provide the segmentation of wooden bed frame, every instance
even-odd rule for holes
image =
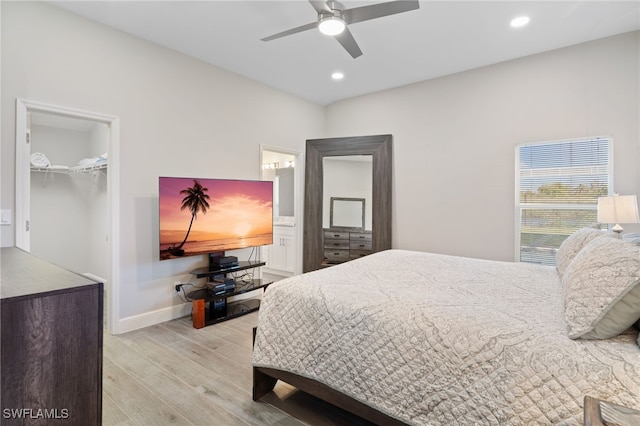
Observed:
[[[269,368],[253,367],[253,400],[258,401],[264,396],[272,391],[277,381],[282,380],[297,388],[322,400],[378,425],[405,425],[407,424],[375,409],[314,380],[291,373]],[[600,407],[601,400],[585,395],[584,402],[584,426],[605,426],[610,423],[605,422]],[[632,423],[640,417],[640,413],[634,410],[610,404],[624,414],[633,417]]]
[[[589,396],[585,396],[584,401],[584,426],[600,426],[624,424],[628,425],[637,424],[640,419],[640,413],[636,410],[632,409],[608,402]],[[606,417],[603,411],[605,411],[609,414]],[[603,403],[605,406],[604,410],[602,409]]]
[[[309,394],[346,411],[378,425],[406,425],[406,423],[394,418],[333,389],[317,381],[288,372],[275,369],[260,367],[253,367],[253,400],[258,401],[264,396],[273,390],[277,381],[281,380]]]
[[[294,387],[326,402],[364,419],[379,425],[391,425],[396,426],[405,425],[407,424],[373,408],[353,398],[333,389],[326,385],[315,380],[300,376],[296,374],[276,369],[261,367],[253,367],[253,384],[252,397],[254,401],[258,401],[267,394],[273,390],[278,380],[285,382]],[[255,344],[255,339],[257,327],[253,327],[253,340]]]

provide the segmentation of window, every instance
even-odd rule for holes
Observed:
[[[595,223],[597,215],[597,198],[611,193],[612,165],[611,157],[612,139],[607,137],[580,139],[519,145],[516,150],[516,259],[520,261],[554,265],[557,248],[571,234],[578,229]]]

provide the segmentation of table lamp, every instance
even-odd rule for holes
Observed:
[[[616,194],[612,196],[599,197],[597,203],[597,223],[615,224],[612,230],[619,234],[624,230],[619,223],[640,223],[640,216],[639,216],[637,199],[636,195],[629,195],[621,196]]]

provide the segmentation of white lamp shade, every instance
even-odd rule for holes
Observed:
[[[639,216],[637,199],[636,195],[627,195],[625,196],[617,196],[599,197],[597,204],[597,221],[600,223],[619,224],[623,223],[627,224],[632,223],[640,223],[640,216]]]

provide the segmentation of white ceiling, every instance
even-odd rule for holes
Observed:
[[[364,53],[355,60],[333,39],[312,30],[264,43],[260,38],[317,20],[316,12],[306,0],[224,1],[50,1],[55,5],[77,14],[143,38],[319,104],[324,105],[343,99],[433,78],[608,36],[640,29],[640,0],[611,1],[420,1],[420,9],[351,25],[351,31]],[[527,14],[532,20],[526,28],[514,29],[509,26],[510,19]],[[342,0],[345,7],[349,8],[382,2]],[[345,78],[337,83],[329,77],[336,70],[344,72]]]

